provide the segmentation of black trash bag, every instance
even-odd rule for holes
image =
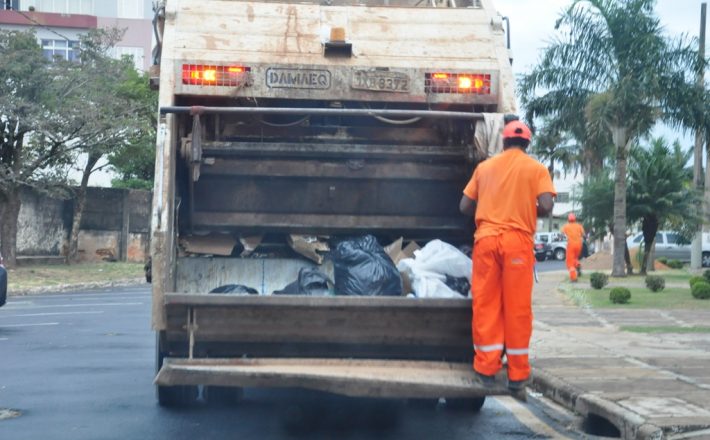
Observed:
[[[381,296],[402,296],[402,286],[400,274],[393,262],[376,240],[374,236],[367,235],[361,237],[345,240],[338,243],[332,255],[334,266],[335,288],[336,295]]]
[[[454,277],[449,275],[445,275],[446,277],[445,284],[451,289],[459,293],[464,296],[468,296],[470,292],[471,287],[470,283],[466,277]]]
[[[228,285],[223,285],[215,288],[208,293],[237,294],[258,294],[258,291],[254,289],[247,286],[236,284],[226,284]]]
[[[333,282],[324,274],[315,268],[309,267],[304,267],[299,270],[298,279],[285,287],[281,290],[272,292],[275,294],[297,295],[320,296],[326,296],[330,295],[330,290],[329,286],[333,286]]]

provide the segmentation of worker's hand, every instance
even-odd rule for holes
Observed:
[[[464,215],[471,217],[475,215],[476,202],[465,195],[463,195],[460,202],[459,206],[460,212]]]
[[[537,213],[538,217],[545,217],[549,215],[552,211],[554,206],[554,203],[552,194],[548,192],[549,193],[543,193],[538,196],[537,201]]]

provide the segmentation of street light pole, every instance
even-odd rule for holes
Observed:
[[[706,166],[704,180],[704,195],[700,210],[702,221],[700,226],[693,240],[691,248],[691,269],[700,269],[702,265],[702,238],[703,224],[705,223],[710,203],[710,167]],[[696,127],[694,151],[694,188],[699,191],[703,186],[703,171],[702,162],[704,133],[704,127]],[[701,3],[701,18],[699,40],[699,58],[704,61],[705,55],[705,41],[706,17],[707,3]],[[700,88],[704,88],[704,69],[702,63],[697,75],[697,83]],[[706,143],[706,149],[709,154],[709,149],[710,145]]]

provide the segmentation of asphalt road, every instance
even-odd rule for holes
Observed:
[[[536,262],[536,267],[538,272],[561,271],[565,271],[565,262],[563,261],[551,260],[547,260],[542,262]]]
[[[336,396],[311,401],[308,394],[294,390],[247,390],[244,401],[236,407],[212,407],[205,404],[189,409],[171,410],[157,406],[152,383],[154,372],[154,335],[150,328],[150,295],[148,285],[110,290],[41,295],[11,298],[0,310],[0,440],[41,439],[66,440],[99,439],[281,439],[297,437],[312,439],[482,439],[578,438],[552,419],[549,410],[537,400],[524,406],[509,397],[489,398],[479,414],[448,411],[440,405],[435,408],[412,407],[404,403],[349,399]],[[283,407],[300,407],[309,418],[293,432],[285,429]],[[374,415],[383,410],[395,422],[383,427]]]

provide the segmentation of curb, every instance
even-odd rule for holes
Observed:
[[[118,280],[107,282],[78,283],[76,284],[63,284],[46,287],[38,287],[19,290],[8,290],[8,297],[16,297],[52,293],[61,293],[76,290],[98,289],[101,288],[120,287],[133,286],[142,284],[146,284],[144,278],[133,278],[129,279]]]
[[[621,433],[622,438],[630,440],[660,440],[664,438],[664,431],[659,427],[647,422],[644,418],[633,412],[622,407],[614,402],[585,391],[539,368],[534,368],[531,385],[534,389],[555,402],[585,417],[592,415],[603,417],[612,423]]]

